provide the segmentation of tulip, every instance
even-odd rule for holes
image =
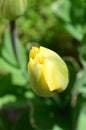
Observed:
[[[20,16],[23,15],[26,8],[26,6],[27,0],[0,0],[0,14],[6,18],[10,20],[14,20]]]
[[[47,97],[53,96],[56,92],[60,92],[66,89],[67,86],[69,81],[68,70],[68,69],[65,63],[61,57],[56,53],[53,51],[44,47],[40,46],[39,48],[35,47],[31,47],[33,48],[31,49],[29,55],[28,70],[30,82],[33,90],[38,96]]]

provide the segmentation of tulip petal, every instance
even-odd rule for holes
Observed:
[[[44,62],[45,60],[43,70],[44,77],[48,85],[50,91],[54,91],[58,90],[56,91],[61,91],[65,89],[68,83],[68,76],[69,78],[68,74],[68,70],[65,63],[64,62],[57,53],[54,52],[46,48],[42,47],[41,46],[40,50],[44,56]]]
[[[36,62],[34,62],[31,58],[30,61],[28,64],[28,72],[30,76],[30,83],[31,81],[33,91],[39,96],[46,97],[52,96],[54,93],[50,93],[49,89],[43,75],[43,66],[40,64]]]
[[[28,64],[29,75],[31,75],[31,81],[32,79],[34,83],[36,81],[37,83],[40,79],[42,74],[42,65],[39,64],[35,62],[31,59],[30,58],[30,62]]]

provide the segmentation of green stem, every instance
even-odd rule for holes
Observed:
[[[16,42],[16,38],[15,25],[15,21],[10,21],[10,32],[12,44],[13,50],[16,58],[19,64],[19,58],[17,50]]]
[[[13,49],[15,56],[20,68],[21,68],[21,69],[23,73],[23,74],[28,81],[28,77],[27,72],[23,66],[22,68],[22,62],[20,56],[18,52],[17,45],[16,36],[15,26],[16,27],[15,23],[16,25],[15,21],[10,21],[10,33],[12,44]]]

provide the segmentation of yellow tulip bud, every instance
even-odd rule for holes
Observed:
[[[31,81],[33,91],[38,95],[44,97],[49,97],[53,95],[54,95],[54,93],[63,91],[64,90],[65,90],[68,84],[69,80],[68,71],[67,67],[65,63],[62,59],[58,54],[51,50],[41,46],[40,48],[34,47],[33,46],[31,50],[30,50],[28,67],[28,71],[30,79],[30,83]]]
[[[0,14],[6,18],[10,20],[13,20],[24,14],[24,13],[26,6],[27,0],[0,0]]]

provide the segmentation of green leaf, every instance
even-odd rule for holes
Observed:
[[[1,52],[2,53],[2,57],[9,63],[15,66],[18,66],[18,64],[15,57],[15,54],[14,54],[11,42],[10,32],[9,32],[6,30],[3,37],[3,44]]]
[[[58,1],[53,4],[52,7],[53,10],[58,17],[59,18],[66,22],[70,23],[71,22],[70,15],[70,11],[71,5],[69,0],[64,1],[66,0],[61,0],[63,1]],[[63,12],[64,12],[64,13],[63,14]]]
[[[27,56],[24,48],[22,44],[18,38],[17,38],[16,42],[17,44],[17,48],[19,59],[19,66],[21,70],[23,75],[24,75],[25,79],[28,80],[27,67]]]
[[[84,34],[84,31],[82,30],[83,28],[81,28],[79,25],[78,26],[73,26],[72,24],[68,24],[68,23],[67,24],[64,24],[64,26],[67,29],[68,32],[70,32],[70,33],[73,37],[75,37],[77,40],[81,41],[83,37]],[[78,27],[79,26],[79,27]]]
[[[27,80],[25,79],[22,73],[21,69],[18,68],[13,66],[4,60],[5,59],[0,58],[0,70],[3,74],[3,72],[6,73],[10,73],[12,77],[11,79],[13,83],[13,84],[17,85],[21,85],[21,86],[25,85]]]
[[[76,130],[85,130],[86,128],[86,103],[84,104],[83,104],[80,110],[79,116],[78,119],[77,126]]]
[[[78,90],[78,93],[82,95],[83,98],[86,98],[86,69],[83,69],[79,72],[78,73],[76,82],[76,86]]]
[[[8,104],[13,103],[17,100],[17,95],[18,97],[19,93],[18,91],[20,90],[18,86],[13,86],[11,80],[11,76],[7,74],[7,75],[0,77],[0,108],[4,108],[2,107]]]
[[[56,125],[55,125],[52,130],[64,130],[62,128]]]
[[[85,35],[84,35],[80,46],[78,50],[79,52],[79,57],[82,64],[85,69],[86,67],[86,32]]]
[[[5,71],[12,74],[12,78],[13,84],[22,85],[26,84],[28,80],[27,67],[27,58],[26,53],[23,46],[22,45],[18,38],[17,37],[16,43],[17,41],[17,48],[19,63],[17,60],[15,57],[15,56],[12,45],[10,38],[10,35],[8,31],[7,30],[4,34],[3,44],[1,52],[2,57],[0,59],[0,70]]]
[[[80,94],[81,94],[83,98],[86,98],[86,34],[85,34],[83,39],[81,45],[78,50],[79,50],[79,55],[80,61],[82,65],[82,69],[78,72],[76,83],[76,85]]]
[[[1,108],[5,105],[9,103],[14,102],[16,101],[16,97],[12,95],[5,95],[4,97],[0,97],[0,108]]]
[[[4,108],[4,109],[9,108],[13,109],[11,108],[17,109],[15,108],[20,108],[28,106],[28,101],[29,100],[25,99],[24,92],[26,91],[22,86],[22,88],[18,86],[14,86],[11,81],[11,76],[9,75],[11,74],[0,77],[0,108]]]
[[[84,16],[83,16],[85,12],[84,5],[85,7],[85,5],[84,1],[78,0],[80,1],[75,2],[77,1],[65,0],[61,0],[63,1],[58,1],[54,4],[53,5],[53,10],[56,15],[58,19],[70,34],[79,41],[81,41],[85,32],[86,28],[86,24],[84,18]]]

